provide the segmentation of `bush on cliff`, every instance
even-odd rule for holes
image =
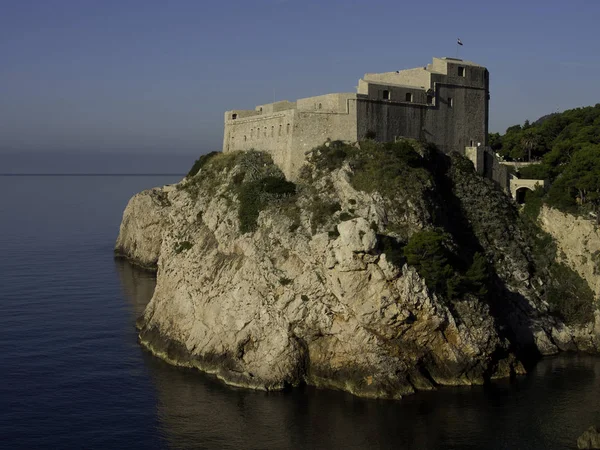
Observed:
[[[214,156],[220,153],[221,152],[212,151],[214,152],[207,153],[209,154],[202,155],[196,160],[186,176],[186,178],[188,178],[192,177],[197,174],[202,167]]]
[[[256,230],[257,222],[260,212],[270,201],[280,199],[294,195],[296,192],[296,185],[280,177],[267,176],[260,179],[240,184],[238,188],[238,194],[239,204],[238,215],[240,222],[240,232],[244,233],[251,232]]]

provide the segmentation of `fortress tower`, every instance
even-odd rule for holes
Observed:
[[[433,62],[425,67],[377,74],[367,73],[358,81],[357,93],[338,93],[300,99],[295,102],[283,101],[258,106],[253,110],[234,110],[225,112],[223,152],[254,149],[269,152],[288,178],[294,179],[303,163],[306,152],[330,139],[352,142],[370,137],[380,141],[394,141],[398,136],[433,142],[444,152],[458,151],[465,154],[465,148],[487,145],[489,92],[489,73],[486,68],[472,62],[451,58],[433,58]]]

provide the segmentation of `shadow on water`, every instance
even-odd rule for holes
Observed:
[[[305,387],[284,392],[266,393],[228,387],[213,377],[194,371],[174,368],[145,352],[144,360],[157,392],[158,403],[156,407],[162,435],[172,448],[262,448],[315,448],[498,449],[545,449],[574,448],[577,436],[591,424],[600,422],[600,357],[567,355],[541,361],[525,376],[513,381],[500,381],[487,386],[442,388],[434,392],[422,392],[399,401],[384,401],[360,399],[344,393]],[[131,325],[141,315],[154,290],[155,282],[153,274],[138,269],[123,260],[116,263],[125,295],[131,306]]]

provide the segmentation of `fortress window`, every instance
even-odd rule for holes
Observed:
[[[264,127],[264,137],[267,137],[267,127]]]
[[[238,119],[237,118],[237,114],[233,113],[235,114],[232,114],[232,118],[231,116],[232,120]]]
[[[390,94],[389,90],[384,90],[383,93],[383,99],[386,100],[390,100]]]
[[[432,104],[433,102],[433,96],[431,95],[427,95],[427,101],[426,99],[427,104]]]
[[[319,102],[318,107],[319,110],[322,109],[322,103],[320,103]]]
[[[244,136],[244,140],[246,143],[247,139],[247,137],[245,134]]]
[[[458,76],[461,77],[465,77],[465,72],[466,74],[465,67],[459,66],[458,69]]]
[[[405,98],[406,102],[412,102],[413,100],[413,94],[411,93],[406,93]]]
[[[448,107],[452,108],[453,106],[453,101],[452,97],[448,97],[448,102],[447,100],[448,106]]]
[[[251,133],[250,136],[252,140],[253,137],[253,128],[251,128]]]
[[[282,126],[280,123],[279,128],[278,135],[281,136],[282,132]]]
[[[271,129],[271,137],[275,136],[274,135],[274,126],[272,126]]]
[[[290,129],[290,125],[288,122],[286,129],[286,132],[289,136]]]

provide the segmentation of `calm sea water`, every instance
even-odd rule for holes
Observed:
[[[121,448],[276,449],[308,448],[331,449],[394,448],[419,449],[546,449],[573,448],[577,436],[592,423],[600,423],[600,357],[566,356],[542,361],[531,374],[514,382],[500,382],[484,387],[447,388],[418,394],[397,402],[359,399],[343,393],[304,387],[276,394],[230,388],[207,375],[171,367],[148,354],[137,344],[134,323],[153,293],[154,277],[112,257],[122,211],[131,195],[143,189],[174,182],[179,177],[45,177],[0,177],[0,441],[0,447],[9,449],[66,448],[114,449]]]

